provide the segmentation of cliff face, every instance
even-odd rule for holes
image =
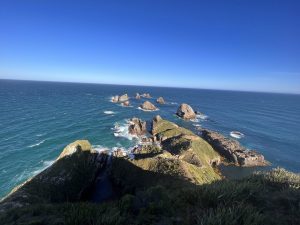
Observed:
[[[53,165],[15,189],[4,199],[0,203],[0,224],[7,225],[21,224],[26,225],[40,224],[53,225],[71,225],[134,224],[208,224],[253,225],[269,224],[276,225],[300,225],[300,176],[286,171],[282,169],[278,169],[265,173],[256,174],[240,180],[230,180],[222,179],[215,167],[220,161],[220,156],[206,141],[192,132],[156,116],[152,124],[153,143],[133,151],[134,159],[122,154],[115,154],[109,161],[107,154],[99,154],[93,151],[89,141],[76,141],[65,148]],[[117,195],[105,201],[98,203],[82,202],[87,190],[91,192],[96,186],[101,195],[110,186]],[[111,185],[100,188],[94,183],[105,185],[109,181]]]
[[[85,140],[79,140],[68,145],[62,152],[53,165],[14,189],[8,196],[1,201],[0,206],[0,212],[11,208],[20,207],[33,204],[42,203],[49,203],[71,201],[76,201],[80,199],[85,189],[89,187],[94,180],[98,169],[98,166],[96,160],[98,154],[94,151],[93,151],[89,142]]]
[[[263,155],[253,150],[248,150],[239,143],[238,141],[227,138],[220,134],[219,133],[207,130],[203,130],[202,133],[203,137],[212,145],[214,149],[220,153],[223,156],[230,162],[235,164],[235,165],[247,167],[261,166],[265,166],[269,163],[265,160]]]
[[[162,118],[158,116],[154,118],[152,125],[152,133],[155,140],[158,140],[161,145],[159,150],[153,145],[143,147],[135,153],[135,158],[131,159],[124,157],[114,158],[112,162],[112,180],[123,189],[127,189],[136,190],[136,189],[160,185],[173,188],[187,186],[191,186],[213,182],[222,179],[214,166],[220,162],[220,157],[207,142],[192,132]]]

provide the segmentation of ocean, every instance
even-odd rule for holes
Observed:
[[[260,93],[174,88],[131,86],[90,84],[24,81],[0,80],[0,198],[8,193],[17,185],[41,171],[53,162],[66,145],[78,139],[88,139],[97,150],[121,147],[127,149],[135,145],[136,141],[127,134],[125,124],[127,118],[138,117],[149,121],[157,114],[182,126],[194,130],[196,125],[215,130],[229,137],[230,132],[236,130],[245,134],[244,138],[240,139],[241,143],[248,148],[255,149],[263,154],[267,160],[271,162],[273,167],[282,167],[295,172],[300,172],[300,95]],[[166,105],[158,105],[159,110],[154,112],[145,112],[137,108],[143,100],[130,99],[132,107],[123,107],[110,101],[112,96],[126,93],[133,98],[137,92],[142,93],[150,93],[152,97],[151,101],[155,103],[156,98],[162,96],[166,100]],[[193,122],[183,121],[174,115],[180,103],[189,103],[195,110],[203,112],[206,116]],[[116,123],[124,127],[124,131],[121,135],[116,137],[112,129]],[[242,173],[248,169],[240,168],[234,168]],[[231,169],[227,169],[227,173],[236,173]]]

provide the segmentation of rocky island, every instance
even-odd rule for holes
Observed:
[[[160,104],[165,104],[165,101],[163,97],[160,97],[155,101]]]
[[[96,224],[229,224],[233,225],[250,224],[258,225],[263,224],[299,224],[300,196],[300,176],[282,169],[277,169],[262,173],[258,173],[239,180],[228,180],[220,172],[217,166],[225,160],[230,160],[238,165],[255,166],[251,161],[261,162],[265,161],[261,155],[257,155],[254,161],[242,160],[242,156],[247,158],[247,154],[241,146],[226,139],[213,132],[204,130],[202,137],[187,129],[180,126],[157,115],[150,121],[143,121],[137,117],[129,120],[128,132],[140,139],[141,143],[128,152],[118,149],[111,153],[107,151],[96,152],[87,140],[79,140],[67,146],[51,166],[16,188],[0,202],[0,218],[1,224],[64,224],[69,225]],[[182,112],[190,112],[190,108],[186,111],[183,106]]]
[[[127,94],[125,94],[121,95],[122,96],[117,95],[113,97],[112,98],[112,102],[116,102],[114,103],[121,102],[125,102],[129,100],[129,98]]]
[[[189,105],[185,103],[184,103],[180,105],[178,109],[176,114],[183,119],[188,120],[194,119],[196,118],[196,114],[192,107]]]
[[[149,111],[153,111],[157,110],[157,107],[150,102],[149,101],[145,101],[144,103],[140,105],[140,107],[142,110]]]

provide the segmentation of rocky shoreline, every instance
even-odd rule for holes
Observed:
[[[300,220],[295,216],[300,204],[300,176],[280,169],[263,174],[256,174],[251,177],[237,181],[228,181],[220,172],[219,165],[230,163],[239,167],[253,167],[269,165],[262,154],[245,148],[238,141],[225,137],[219,133],[201,128],[201,135],[156,115],[151,121],[144,121],[139,118],[133,118],[128,121],[128,133],[139,139],[139,144],[128,151],[119,148],[111,152],[107,151],[97,152],[87,140],[78,140],[68,145],[51,166],[14,189],[11,193],[0,201],[0,220],[5,224],[116,224],[213,224],[217,221],[227,224],[248,224],[243,221],[252,221],[250,224],[266,224],[262,221],[271,221],[271,225],[281,222],[289,224],[297,224]],[[186,121],[195,119],[198,112],[187,104],[183,103],[178,108],[176,115]],[[289,205],[279,210],[273,209],[272,204],[280,207],[275,196],[281,196],[289,201]],[[129,104],[129,98],[127,94],[113,97],[112,102]],[[146,101],[140,106],[145,110],[153,111],[157,109],[153,103]],[[237,218],[241,218],[237,223],[227,220],[230,216],[222,211],[224,207],[230,209],[230,214]],[[150,94],[136,94],[136,100],[143,98],[151,98]],[[162,97],[155,100],[159,104],[166,104]],[[272,215],[276,212],[280,219],[272,220]],[[269,194],[274,197],[268,199]]]
[[[242,146],[241,145],[237,140],[234,140],[227,138],[220,134],[216,132],[205,129],[202,130],[202,135],[205,140],[212,145],[213,148],[217,151],[231,163],[232,163],[239,166],[249,167],[264,166],[266,166],[270,164],[265,160],[263,155],[254,150],[249,150]]]

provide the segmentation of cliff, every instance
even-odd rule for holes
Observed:
[[[276,169],[268,172],[255,174],[240,180],[227,180],[222,178],[216,167],[220,160],[220,155],[203,139],[190,131],[158,116],[152,121],[151,138],[156,142],[149,145],[144,145],[132,152],[134,157],[126,156],[117,153],[109,159],[107,153],[99,154],[94,151],[88,141],[76,141],[65,148],[53,165],[15,189],[5,198],[0,203],[0,223],[4,225],[15,224],[31,225],[35,224],[62,225],[71,225],[130,224],[222,224],[239,225],[284,224],[293,225],[300,224],[300,175],[289,172],[283,169]],[[109,182],[110,192],[115,192],[115,196],[97,203],[92,203],[90,197],[97,193],[95,189],[105,183],[99,182],[99,176],[105,177],[105,182]]]
[[[94,181],[98,168],[97,161],[96,161],[98,154],[94,151],[93,151],[89,142],[85,140],[78,140],[68,145],[62,152],[55,162],[51,166],[34,177],[28,180],[14,189],[12,191],[8,196],[1,201],[0,208],[0,213],[13,208],[25,207],[29,205],[38,204],[66,202],[78,201],[83,196],[84,192]]]

